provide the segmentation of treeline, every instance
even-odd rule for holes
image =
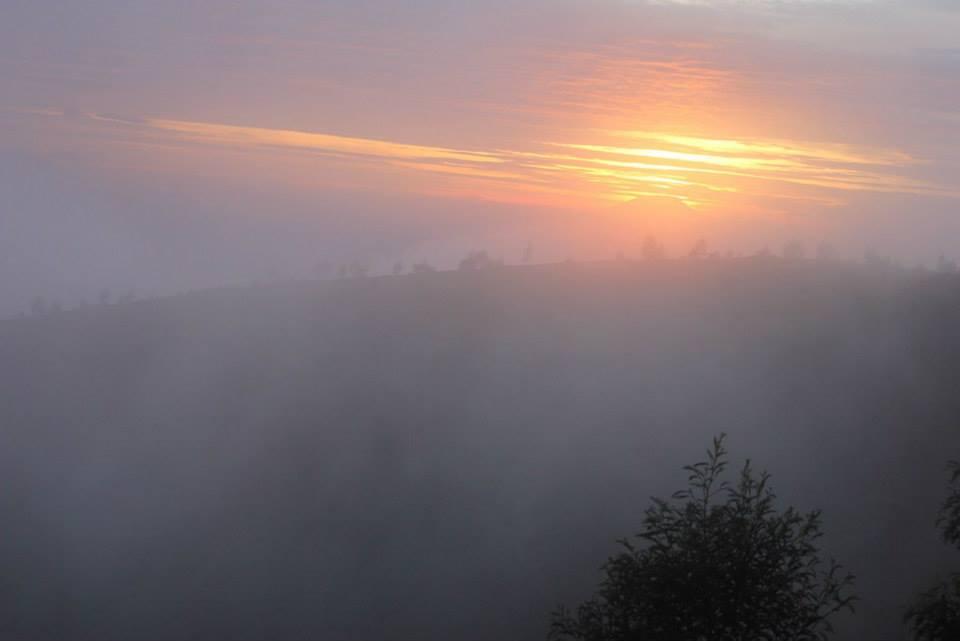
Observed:
[[[698,239],[688,252],[672,257],[663,243],[653,236],[649,236],[643,241],[638,258],[647,262],[672,259],[705,260],[760,260],[813,261],[824,263],[836,263],[843,262],[833,245],[828,242],[820,242],[811,253],[803,242],[793,241],[786,242],[778,253],[766,247],[752,253],[711,250],[706,240]],[[20,315],[36,317],[59,313],[68,309],[82,309],[96,305],[103,306],[133,302],[139,298],[133,289],[115,298],[107,288],[99,293],[95,305],[84,301],[73,307],[65,306],[59,299],[37,296],[33,300],[28,311]],[[338,263],[320,259],[314,266],[313,276],[320,279],[362,279],[374,275],[371,267],[363,261],[356,260]],[[471,250],[459,260],[456,267],[457,271],[474,271],[498,268],[507,265],[503,258],[495,256],[486,250]],[[401,276],[408,274],[419,275],[441,271],[427,259],[408,264],[397,260],[384,275]],[[904,264],[891,256],[867,248],[860,262],[867,267],[883,269],[908,269]],[[957,261],[940,255],[933,267],[917,266],[910,268],[919,271],[953,274],[958,272]],[[522,252],[519,264],[530,264],[533,257],[533,247],[529,243]],[[626,253],[619,251],[614,254],[614,260],[621,261],[633,260]]]

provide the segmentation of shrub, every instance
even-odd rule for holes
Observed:
[[[803,514],[791,507],[778,512],[767,472],[756,474],[747,460],[734,486],[721,479],[728,464],[722,435],[714,440],[706,460],[684,468],[689,474],[689,488],[675,493],[672,501],[654,498],[643,519],[643,528],[634,541],[620,540],[623,551],[607,561],[603,568],[605,576],[596,595],[573,611],[562,607],[553,614],[550,638],[601,641],[636,639],[822,639],[831,630],[830,617],[842,609],[853,609],[852,575],[841,574],[841,567],[832,560],[823,563],[818,545],[822,530],[819,510]]]

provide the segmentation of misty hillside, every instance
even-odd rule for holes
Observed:
[[[957,563],[932,526],[943,492],[945,462],[960,455],[960,276],[854,265],[743,259],[566,264],[295,283],[208,291],[0,322],[0,592],[0,638],[345,638],[508,639],[544,637],[551,609],[589,595],[617,538],[634,533],[650,495],[668,495],[686,481],[680,467],[697,459],[714,433],[727,432],[733,459],[751,458],[770,473],[783,503],[824,510],[824,549],[857,575],[858,613],[839,621],[840,636],[900,638],[903,607],[939,570]]]

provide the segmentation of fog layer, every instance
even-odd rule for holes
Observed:
[[[680,466],[698,460],[712,435],[726,431],[734,458],[748,457],[771,472],[782,503],[824,510],[825,550],[858,576],[859,610],[838,626],[844,638],[899,637],[902,608],[949,557],[932,527],[944,480],[943,465],[960,447],[960,397],[956,393],[960,291],[956,275],[798,261],[747,259],[592,263],[278,284],[100,306],[0,323],[0,417],[5,445],[0,452],[0,636],[7,638],[344,638],[507,639],[544,637],[551,608],[589,595],[617,538],[634,533],[650,495],[666,495],[685,484]]]

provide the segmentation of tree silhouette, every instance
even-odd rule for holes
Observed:
[[[688,257],[692,259],[702,259],[707,258],[708,254],[707,245],[705,240],[699,239],[693,247],[689,253]]]
[[[908,609],[904,618],[912,630],[915,639],[925,641],[936,641],[960,638],[960,573],[955,572],[946,579],[920,595]],[[945,542],[960,549],[960,462],[954,461],[948,464],[950,479],[948,483],[948,495],[941,507],[937,522]]]
[[[644,241],[641,251],[642,256],[646,260],[659,260],[666,257],[666,252],[662,244],[653,236],[647,236]]]
[[[837,562],[822,563],[817,541],[821,536],[819,511],[802,514],[791,507],[778,512],[767,472],[756,474],[747,460],[734,487],[721,479],[728,462],[721,434],[707,453],[707,460],[683,468],[689,472],[689,488],[675,493],[672,501],[653,498],[653,505],[646,510],[638,544],[621,539],[624,551],[606,561],[605,576],[596,595],[573,611],[562,607],[553,614],[550,638],[595,641],[646,639],[821,639],[831,630],[830,616],[843,609],[853,610],[852,575],[842,575]]]
[[[957,271],[957,265],[955,261],[951,259],[949,259],[942,255],[940,255],[937,264],[937,271],[943,273],[953,273]]]
[[[41,296],[36,296],[31,303],[31,315],[36,316],[43,316],[48,312],[49,308],[46,299]]]
[[[459,262],[458,270],[463,271],[474,271],[488,268],[492,266],[494,262],[489,256],[486,251],[472,251]]]
[[[350,278],[358,279],[367,277],[369,273],[369,267],[358,261],[354,261],[347,266],[346,273]]]
[[[864,257],[863,261],[866,266],[879,269],[891,269],[894,265],[894,261],[889,257],[868,248],[864,253]]]
[[[836,251],[831,243],[825,241],[818,244],[816,252],[816,258],[818,261],[825,262],[833,261],[836,256]]]
[[[953,461],[948,464],[948,469],[950,473],[950,480],[948,484],[948,495],[941,508],[937,524],[942,530],[942,534],[945,542],[960,548],[960,461]]]
[[[803,260],[806,255],[806,251],[804,245],[798,241],[795,240],[785,243],[783,250],[783,257],[788,260]]]
[[[438,270],[429,263],[424,261],[414,264],[412,267],[412,273],[417,274],[432,273]]]

